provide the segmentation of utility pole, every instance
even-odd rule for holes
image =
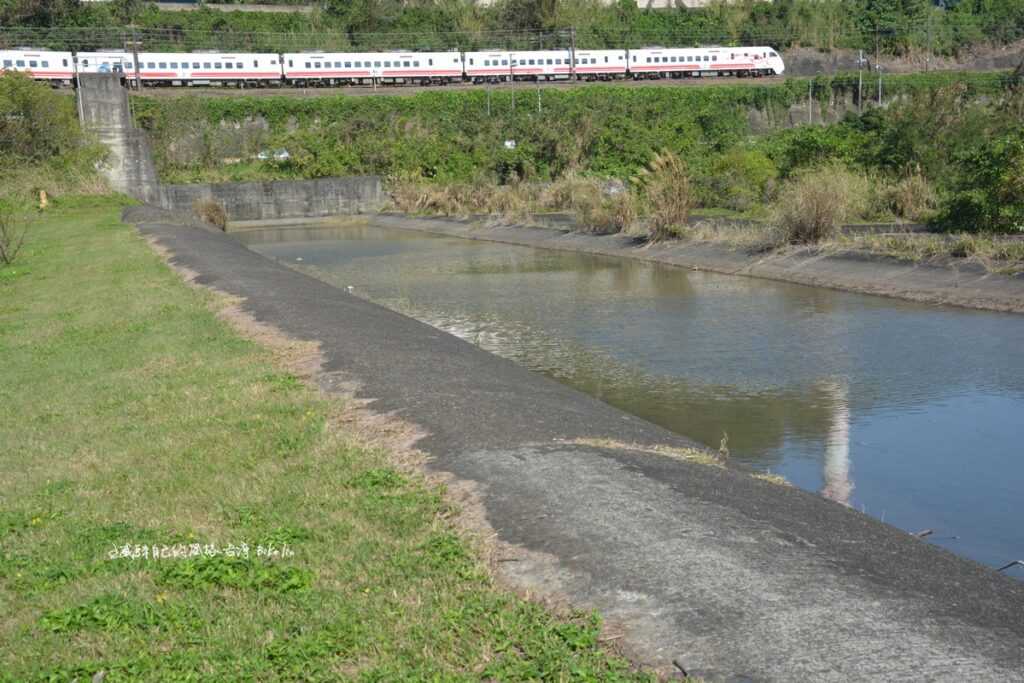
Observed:
[[[570,80],[575,80],[576,76],[576,49],[575,44],[576,32],[575,27],[570,27]]]
[[[808,85],[808,123],[810,126],[813,122],[813,107],[812,103],[813,87],[813,78],[810,78]]]
[[[932,59],[933,53],[932,30],[932,21],[933,13],[932,11],[933,7],[929,6],[928,9],[927,32],[928,52],[926,59],[926,72],[930,71],[930,64]]]
[[[131,45],[133,60],[133,68],[135,85],[135,89],[141,91],[141,80],[138,55],[138,50],[140,45],[137,36],[137,32],[133,25],[132,30],[132,36]]]
[[[858,113],[862,113],[863,109],[862,107],[863,99],[863,68],[864,62],[863,49],[859,50],[858,67],[858,92],[857,97],[858,109]]]

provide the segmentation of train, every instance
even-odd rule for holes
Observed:
[[[224,84],[243,86],[326,86],[394,84],[432,85],[529,81],[643,79],[720,76],[754,77],[783,75],[785,66],[781,56],[769,46],[748,47],[661,48],[581,50],[564,49],[521,51],[506,50],[425,52],[407,51],[379,52],[318,52],[284,53],[193,52],[61,51],[30,49],[0,50],[0,71],[18,71],[55,84],[73,84],[77,74],[116,73],[146,86],[182,86]]]

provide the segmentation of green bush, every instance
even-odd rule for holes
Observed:
[[[737,211],[748,211],[771,197],[775,187],[778,171],[773,161],[761,151],[734,148],[714,158],[702,175],[700,182],[701,202],[706,206],[731,209]]]
[[[938,223],[950,230],[972,232],[1024,232],[1024,134],[1018,131],[987,141],[976,150],[961,160],[960,170],[952,192],[943,204]]]

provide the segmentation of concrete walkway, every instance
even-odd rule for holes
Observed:
[[[791,681],[932,680],[1024,681],[1024,585],[813,494],[760,481],[744,474],[616,446],[579,445],[579,440],[686,447],[688,441],[430,327],[353,296],[250,252],[227,235],[176,225],[155,209],[130,208],[126,216],[171,252],[175,262],[199,273],[200,282],[245,299],[245,310],[297,338],[320,341],[326,360],[324,388],[355,380],[373,408],[418,424],[429,434],[417,444],[433,458],[430,466],[477,485],[488,520],[502,540],[517,547],[501,571],[518,586],[566,596],[575,606],[598,609],[626,634],[619,642],[641,662],[670,673],[674,658],[690,672],[715,680]]]

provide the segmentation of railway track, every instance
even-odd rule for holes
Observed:
[[[263,96],[282,96],[313,97],[327,95],[371,96],[378,95],[395,96],[412,95],[424,92],[459,92],[478,91],[534,93],[538,90],[564,90],[595,85],[632,88],[641,87],[711,87],[733,85],[779,85],[785,81],[785,76],[745,77],[708,76],[692,78],[636,80],[624,79],[605,81],[552,81],[487,84],[464,83],[428,86],[397,84],[370,86],[302,87],[283,86],[279,87],[238,87],[234,85],[173,87],[147,86],[133,93],[147,96],[174,97],[193,95],[212,97]]]

